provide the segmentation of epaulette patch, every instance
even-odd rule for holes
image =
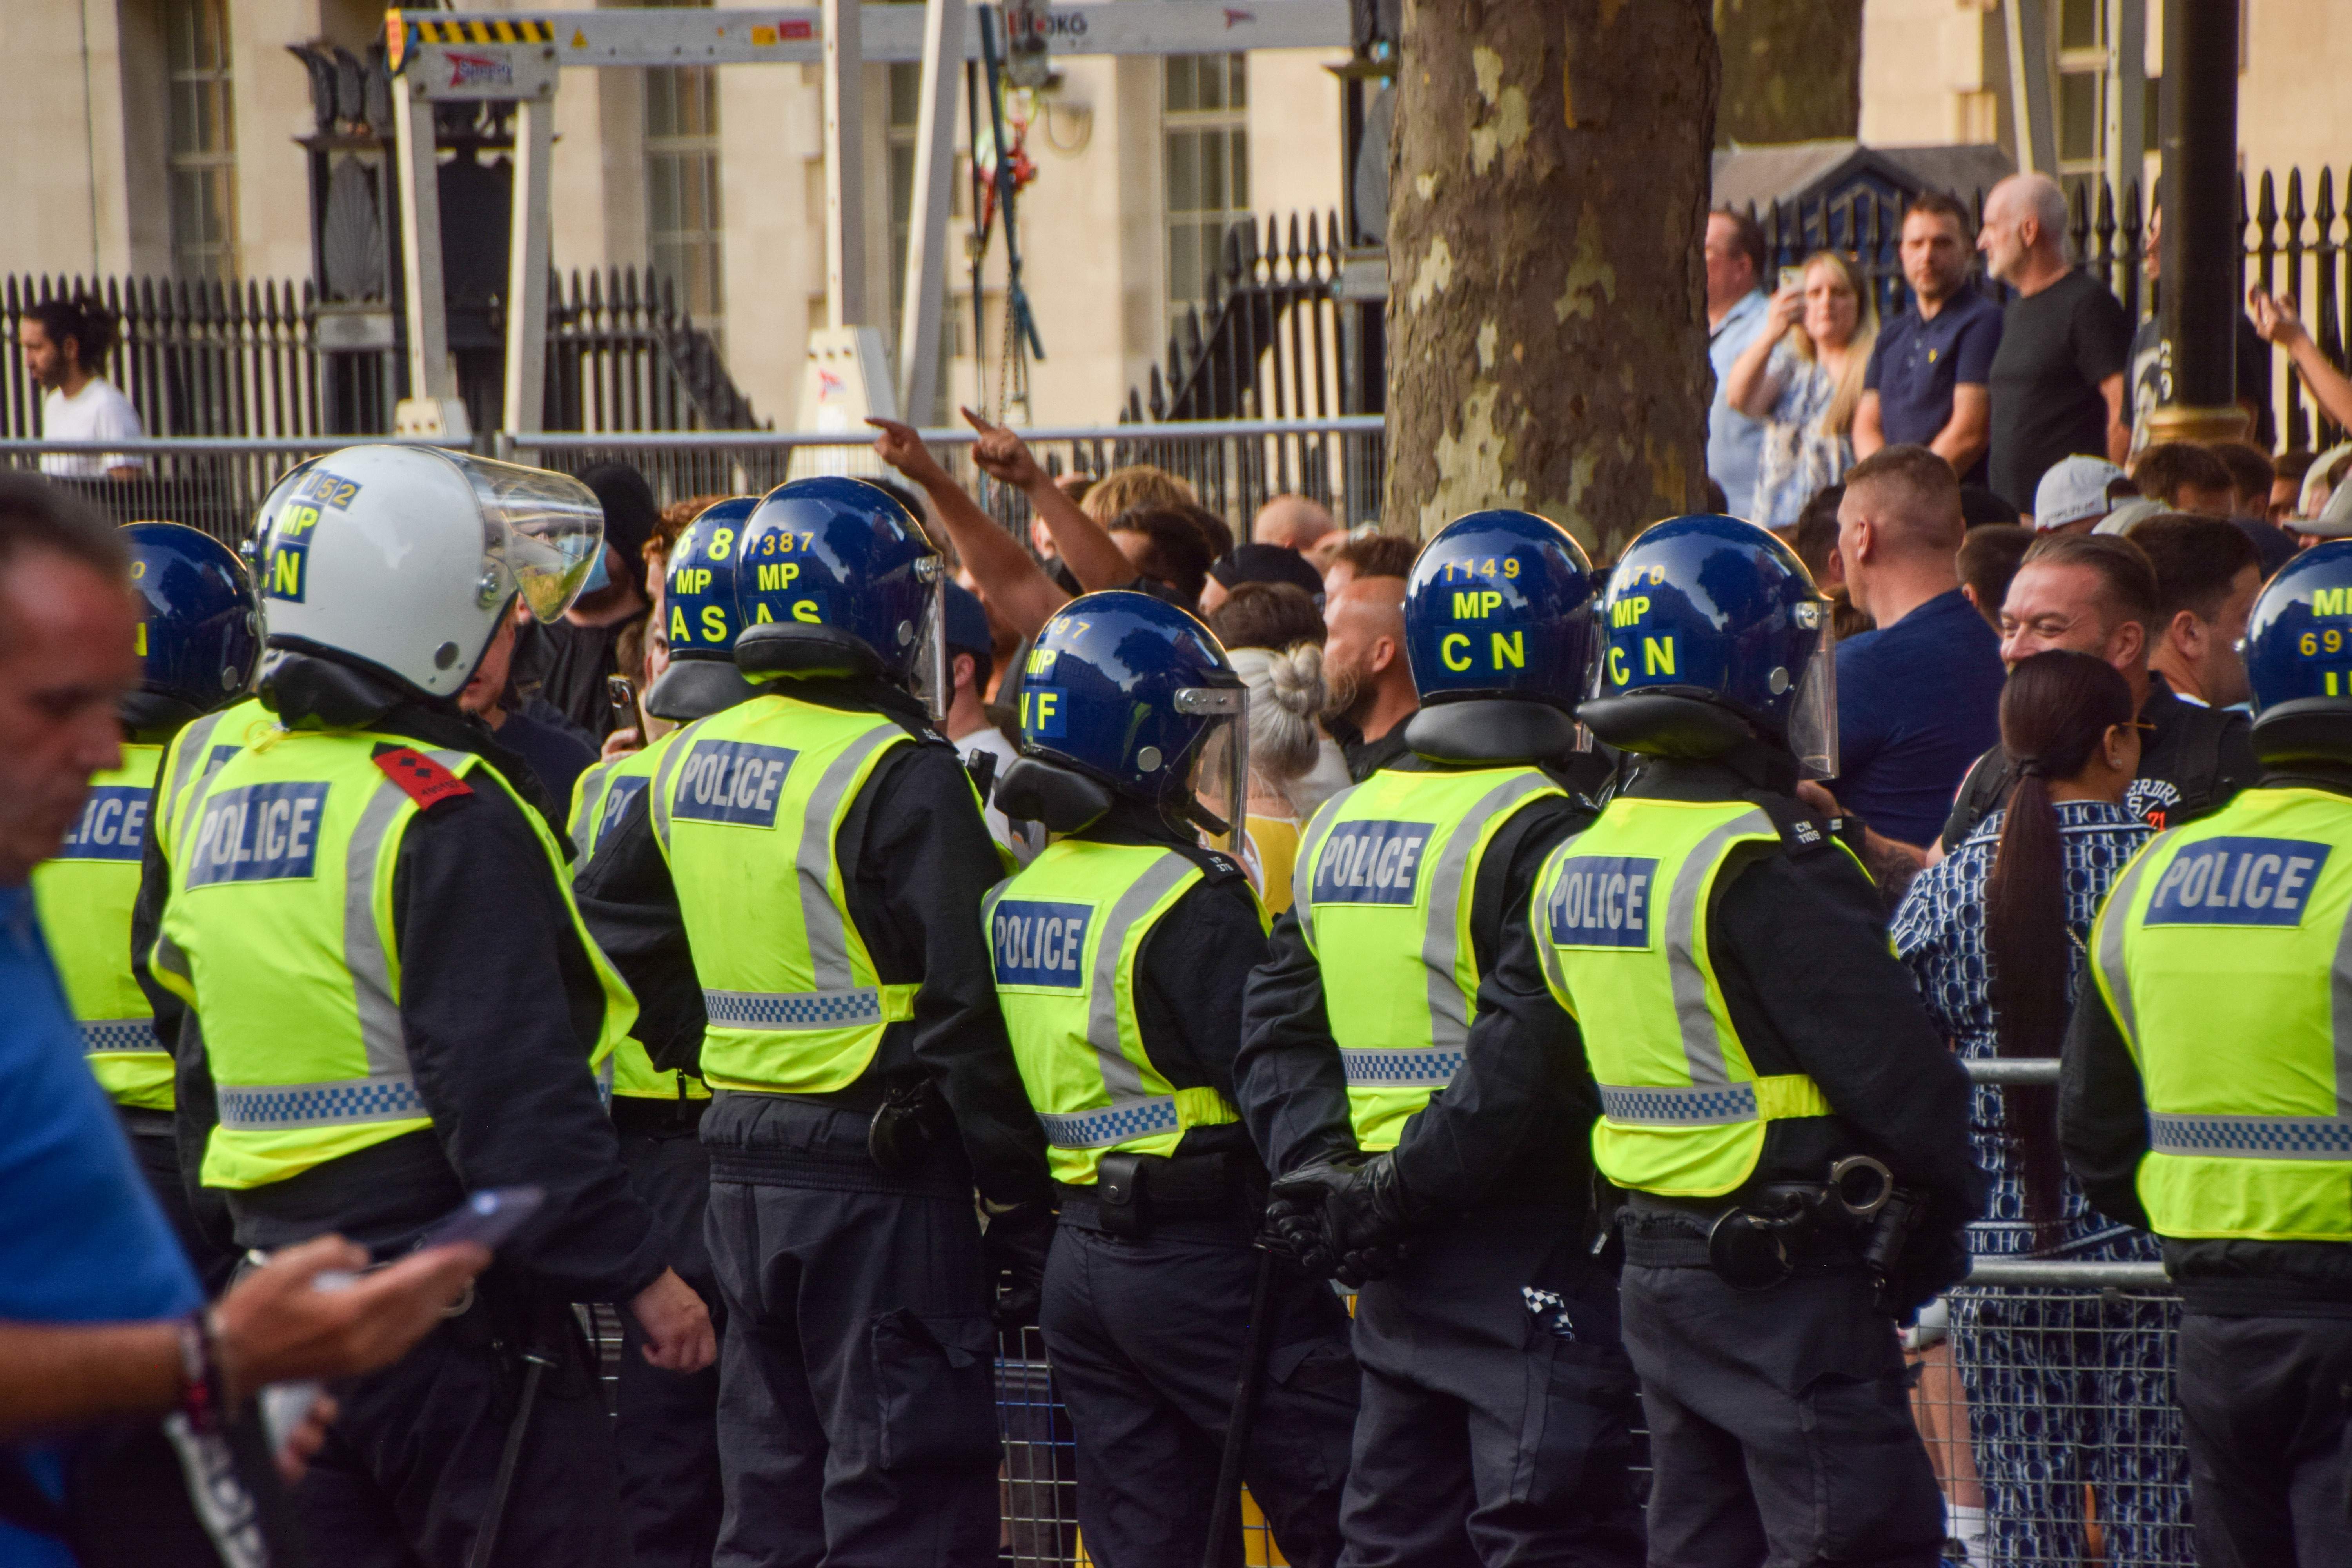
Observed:
[[[427,811],[446,801],[473,795],[473,787],[439,762],[408,746],[377,752],[373,760],[387,777],[414,801],[421,811]]]

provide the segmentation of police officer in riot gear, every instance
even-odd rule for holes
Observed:
[[[678,1372],[707,1365],[715,1349],[702,1303],[667,1265],[655,1219],[629,1189],[593,1074],[634,1017],[634,1005],[572,910],[558,840],[504,769],[521,770],[454,700],[515,598],[551,618],[575,595],[602,535],[594,498],[567,477],[425,448],[362,445],[303,464],[273,490],[259,522],[259,577],[270,620],[260,691],[282,725],[202,766],[173,809],[169,889],[151,969],[186,1005],[177,1040],[178,1144],[191,1180],[225,1193],[238,1245],[262,1251],[335,1229],[390,1258],[473,1190],[532,1185],[545,1194],[540,1218],[508,1240],[475,1293],[401,1363],[339,1392],[342,1413],[294,1497],[305,1532],[322,1558],[341,1563],[459,1564],[495,1550],[504,1561],[625,1562],[610,1430],[572,1301],[623,1303],[646,1332],[647,1356]]]
[[[1589,1120],[1599,1173],[1626,1193],[1622,1321],[1652,1433],[1651,1562],[1937,1563],[1945,1534],[1937,1482],[1912,1422],[1895,1323],[1965,1271],[1958,1236],[1981,1202],[1983,1179],[1968,1152],[1968,1086],[1886,946],[1877,893],[1852,853],[1792,798],[1801,775],[1834,768],[1826,605],[1792,552],[1766,531],[1732,518],[1694,515],[1654,525],[1626,549],[1604,593],[1604,695],[1579,710],[1595,734],[1645,759],[1593,824],[1553,852],[1538,883],[1530,919],[1483,984],[1463,1068],[1387,1156],[1302,1171],[1274,1189],[1289,1231],[1362,1269],[1381,1269],[1430,1217],[1489,1187],[1564,1100]]]
[[[1238,1075],[1242,1110],[1276,1171],[1346,1170],[1391,1149],[1460,1066],[1480,980],[1524,930],[1535,879],[1548,853],[1594,815],[1581,793],[1601,775],[1572,718],[1592,666],[1594,578],[1580,545],[1555,523],[1522,511],[1465,515],[1433,538],[1413,564],[1404,607],[1405,642],[1422,708],[1403,729],[1409,753],[1326,803],[1302,837],[1293,907],[1276,924],[1270,959],[1250,979]],[[1343,1521],[1350,1563],[1639,1562],[1641,1521],[1627,1474],[1634,1379],[1618,1342],[1614,1279],[1590,1258],[1593,1225],[1585,1126],[1564,1100],[1542,1106],[1502,1179],[1472,1189],[1421,1236],[1400,1270],[1360,1290],[1353,1333],[1364,1384]]]
[[[992,1305],[1014,1319],[1034,1310],[1053,1218],[1044,1143],[1007,1047],[977,910],[1004,870],[957,752],[933,728],[922,698],[941,693],[940,561],[909,515],[884,491],[850,479],[793,480],[765,498],[736,540],[737,663],[760,693],[681,730],[580,880],[583,909],[642,1001],[638,1035],[659,1070],[698,1070],[715,1094],[699,1129],[712,1163],[707,1236],[726,1311],[719,1426],[726,1502],[716,1560],[728,1564],[976,1560],[993,1554],[998,1533]],[[985,1244],[972,1207],[975,1186],[991,1216]],[[992,1296],[991,1274],[1012,1278],[1003,1300]]]
[[[141,685],[119,707],[124,736],[122,766],[95,778],[81,819],[55,858],[34,868],[30,883],[95,1075],[114,1102],[143,1172],[209,1291],[224,1288],[236,1258],[198,1224],[181,1174],[173,1131],[172,1037],[158,1037],[154,1008],[142,993],[131,964],[133,920],[164,752],[182,729],[245,695],[261,655],[260,615],[247,572],[229,548],[197,530],[169,522],[143,522],[121,530],[140,607]]]
[[[625,1319],[615,1427],[623,1494],[639,1568],[698,1568],[710,1562],[723,1505],[717,1431],[719,1375],[715,1366],[686,1376],[652,1367],[635,1352],[640,1331]],[[673,1266],[703,1300],[722,1336],[725,1311],[704,1236],[710,1163],[698,1132],[711,1095],[691,1071],[657,1069],[643,1043],[632,1037],[618,1043],[610,1060],[611,1110],[632,1184],[661,1222]],[[643,697],[645,710],[678,726],[732,707],[755,694],[734,664],[737,547],[758,498],[717,500],[698,514],[670,549],[663,608],[671,662]],[[646,746],[592,765],[575,787],[569,817],[576,880],[652,779],[679,731],[672,729]],[[672,965],[690,964],[685,954],[672,951]]]
[[[2155,1232],[2182,1298],[2179,1396],[2185,1418],[2198,1561],[2217,1565],[2336,1563],[2352,1559],[2344,1489],[2346,1444],[2352,1415],[2352,1122],[2344,1112],[2352,1087],[2351,1021],[2340,994],[2352,893],[2352,542],[2318,543],[2282,568],[2255,602],[2245,642],[2261,778],[2211,816],[2158,836],[2135,858],[2105,903],[2089,946],[2095,988],[2084,988],[2063,1051],[2059,1114],[2064,1155],[2094,1206],[2107,1217]]]
[[[1058,836],[1029,866],[994,889],[986,909],[996,985],[1022,1079],[1049,1142],[1060,1211],[1039,1322],[1076,1441],[1078,1527],[1091,1556],[1111,1568],[1198,1568],[1207,1550],[1222,1450],[1251,1318],[1255,1237],[1266,1178],[1231,1100],[1243,987],[1265,951],[1265,911],[1234,858],[1200,847],[1194,823],[1221,817],[1228,846],[1241,841],[1247,794],[1245,691],[1213,637],[1190,614],[1142,594],[1107,591],[1066,605],[1037,636],[1022,690],[1023,752],[996,787],[999,806]],[[1268,1366],[1243,1471],[1290,1563],[1331,1565],[1339,1556],[1339,1510],[1354,1414],[1354,1370],[1345,1344],[1346,1315],[1321,1282],[1280,1265],[1265,1328]]]

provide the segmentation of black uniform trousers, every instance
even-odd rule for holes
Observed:
[[[1040,1325],[1054,1377],[1075,1434],[1079,1533],[1092,1560],[1107,1568],[1197,1568],[1203,1562],[1221,1458],[1241,1364],[1259,1257],[1242,1217],[1160,1219],[1140,1240],[1111,1236],[1096,1227],[1092,1202],[1066,1196],[1046,1268]],[[1344,1310],[1326,1284],[1277,1259],[1267,1362],[1242,1475],[1286,1558],[1298,1568],[1329,1568],[1339,1560],[1339,1514],[1358,1394]],[[1241,1562],[1237,1528],[1223,1560]]]
[[[1620,1343],[1613,1281],[1586,1258],[1576,1216],[1557,1205],[1500,1205],[1447,1217],[1421,1233],[1402,1271],[1359,1292],[1353,1335],[1364,1384],[1343,1514],[1348,1568],[1472,1568],[1528,1563],[1630,1566],[1643,1560],[1642,1518],[1629,1473],[1636,1382]]]
[[[1873,1288],[1858,1265],[1807,1268],[1767,1291],[1735,1290],[1706,1268],[1626,1266],[1621,1296],[1626,1347],[1641,1377],[1654,1470],[1649,1513],[1651,1563],[1662,1568],[1797,1568],[1820,1563],[1935,1568],[1946,1537],[1941,1495],[1909,1406],[1907,1381],[1893,1320],[1874,1309]]]
[[[125,1131],[140,1169],[209,1298],[217,1296],[227,1287],[242,1255],[215,1243],[196,1218],[189,1198],[178,1156],[173,1113],[167,1110],[146,1110],[117,1106],[117,1115]]]
[[[653,1367],[643,1358],[644,1335],[633,1314],[624,1310],[615,1431],[623,1499],[638,1568],[706,1568],[711,1562],[723,1509],[717,1421],[719,1375],[717,1365],[686,1375]],[[709,1163],[696,1126],[704,1102],[615,1097],[614,1107],[622,1159],[634,1191],[656,1215],[674,1270],[703,1298],[717,1332],[724,1336],[724,1306],[704,1239]]]
[[[705,1234],[726,1313],[718,1418],[726,1507],[714,1561],[730,1568],[971,1568],[997,1562],[1000,1440],[994,1390],[995,1332],[969,1175],[959,1190],[895,1191],[865,1152],[868,1114],[777,1099],[765,1110],[765,1131],[799,1146],[809,1164],[750,1181],[716,1149]],[[828,1179],[814,1162],[830,1154],[835,1186],[791,1184]]]
[[[441,1324],[389,1369],[335,1387],[341,1412],[292,1498],[313,1562],[342,1568],[467,1568],[524,1385],[523,1364],[510,1348],[491,1345],[479,1301],[465,1318]],[[558,1363],[541,1377],[491,1559],[497,1568],[624,1568],[631,1562],[618,1489],[612,1430],[591,1355],[568,1306],[540,1311],[538,1341]]]
[[[2191,1504],[2198,1561],[2205,1568],[2331,1568],[2352,1562],[2352,1318],[2217,1316],[2191,1311],[2182,1318],[2179,1352],[2179,1390],[2190,1462]]]

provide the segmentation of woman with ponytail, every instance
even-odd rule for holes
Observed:
[[[2084,944],[2100,901],[2153,831],[2121,804],[2141,753],[2131,694],[2122,676],[2101,658],[2053,650],[2011,668],[1999,710],[2003,751],[2020,781],[2005,811],[1990,814],[1952,854],[1917,877],[1894,918],[1894,941],[1935,1017],[1963,1058],[2055,1060],[2085,971]],[[2183,1486],[2166,1308],[2156,1304],[1978,1289],[1953,1300],[1955,1360],[1969,1402],[1973,1449],[1995,1561],[2074,1562],[2086,1558],[2084,1495],[2092,1489],[2108,1562],[2188,1561],[2189,1543],[2171,1488]],[[1987,1219],[1970,1229],[1977,1255],[2105,1261],[2156,1259],[2153,1238],[2092,1215],[2060,1157],[2053,1085],[1976,1088],[1973,1142],[1996,1183]]]

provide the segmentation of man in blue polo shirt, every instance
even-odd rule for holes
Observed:
[[[1855,414],[1853,439],[1858,459],[1887,445],[1915,444],[1927,447],[1945,458],[1964,483],[1984,485],[1990,435],[1989,374],[2003,326],[2000,307],[1966,285],[1971,249],[1967,212],[1951,197],[1932,191],[1915,197],[1904,212],[1899,249],[1915,303],[1882,328],[1866,367],[1864,394]]]
[[[1715,380],[1706,458],[1708,473],[1722,488],[1729,507],[1745,512],[1755,489],[1764,428],[1763,423],[1729,406],[1724,389],[1731,367],[1766,325],[1769,300],[1760,283],[1767,258],[1762,232],[1753,216],[1726,208],[1709,213],[1703,245],[1709,335],[1709,359]]]

